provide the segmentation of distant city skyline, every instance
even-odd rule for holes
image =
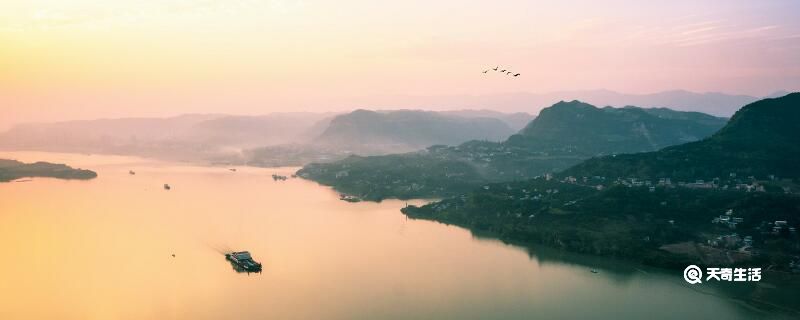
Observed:
[[[356,108],[407,108],[462,109],[464,97],[604,89],[630,94],[645,94],[679,89],[697,92],[720,92],[761,97],[780,90],[800,91],[800,22],[796,17],[800,1],[677,1],[658,3],[622,0],[599,3],[588,1],[505,1],[499,4],[482,1],[395,2],[349,1],[144,0],[133,3],[92,0],[66,1],[45,0],[37,1],[4,1],[0,6],[0,95],[1,129],[20,122],[139,116],[166,116],[187,113],[261,114],[292,111],[344,111]],[[485,69],[499,65],[521,73],[519,77],[481,73]],[[420,102],[408,97],[434,97],[433,102]],[[530,106],[532,114],[543,106]]]

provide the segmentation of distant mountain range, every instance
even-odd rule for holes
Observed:
[[[352,112],[338,115],[318,124],[316,135],[305,143],[282,144],[245,150],[242,156],[245,163],[249,165],[266,167],[303,165],[314,162],[329,162],[342,159],[351,155],[378,155],[419,150],[435,144],[456,144],[471,140],[499,141],[503,140],[524,126],[533,116],[526,113],[517,113],[509,114],[487,110],[465,110],[434,112],[415,110],[401,110],[381,111],[357,110]]]
[[[491,118],[498,119],[504,122],[516,132],[525,127],[529,122],[535,118],[534,115],[524,112],[505,113],[501,112],[483,109],[484,110],[472,110],[467,109],[463,110],[441,111],[437,112],[443,115],[464,117],[465,118]]]
[[[564,169],[592,156],[617,153],[650,151],[707,137],[723,126],[726,119],[693,112],[680,112],[666,109],[618,108],[599,108],[577,101],[558,103],[544,110],[521,131],[503,142],[472,141],[456,146],[433,146],[421,152],[369,157],[352,156],[337,162],[308,165],[298,172],[302,176],[334,187],[339,190],[372,200],[394,197],[402,198],[447,196],[468,190],[486,182],[506,181],[524,179]]]
[[[800,175],[800,116],[800,93],[793,93],[779,98],[765,99],[749,104],[737,112],[724,127],[711,137],[695,142],[671,147],[655,152],[614,156],[592,159],[568,170],[563,174],[579,176],[633,177],[645,179],[662,178],[683,179],[702,179],[725,178],[733,174],[741,177],[752,176],[763,178],[770,175],[786,178],[799,179]]]
[[[331,159],[352,153],[381,154],[414,150],[441,143],[456,144],[472,139],[501,141],[523,126],[533,116],[523,113],[508,114],[485,110],[465,110],[442,112],[403,110],[378,112],[359,110],[343,114],[321,113],[275,113],[262,116],[238,116],[217,114],[185,115],[167,118],[129,118],[22,124],[0,134],[0,149],[15,150],[34,150],[132,155],[197,162],[249,163],[256,165],[290,165],[303,164],[307,161]]]
[[[320,130],[319,126],[325,126],[336,114],[324,113],[296,112],[298,113],[275,113],[259,116],[225,116],[201,122],[184,132],[183,136],[190,140],[198,140],[204,143],[232,147],[249,148],[267,145],[283,144],[289,142],[303,142],[314,138],[318,135]]]
[[[312,130],[315,124],[333,115],[312,113],[276,113],[263,116],[234,116],[214,114],[202,115],[184,115],[167,118],[128,118],[73,121],[50,123],[38,123],[18,125],[0,135],[0,148],[16,150],[34,150],[132,155],[187,161],[199,161],[239,154],[241,149],[300,140]]]
[[[411,110],[381,111],[357,110],[350,113],[339,115],[332,119],[324,132],[314,139],[312,143],[349,149],[357,152],[362,150],[368,153],[386,153],[416,150],[437,144],[457,144],[472,140],[503,141],[516,131],[505,122],[496,118],[483,117],[479,112],[469,114],[478,117],[464,117],[467,113],[442,113]]]
[[[367,98],[363,103],[374,105],[389,105],[412,106],[416,108],[438,109],[445,105],[451,108],[480,109],[489,109],[510,112],[522,111],[534,113],[559,101],[578,100],[598,106],[608,106],[621,107],[632,105],[651,108],[660,107],[681,111],[695,111],[723,117],[729,117],[742,106],[764,98],[783,96],[789,92],[779,91],[764,97],[744,95],[737,95],[713,92],[699,93],[682,90],[666,91],[648,94],[631,94],[602,90],[579,90],[538,93],[522,92],[480,95],[415,96],[386,96]],[[396,101],[403,101],[402,104],[392,103]]]

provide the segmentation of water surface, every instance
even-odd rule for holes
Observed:
[[[27,152],[3,152],[0,158],[58,162],[97,171],[100,177],[89,181],[69,181],[37,177],[27,182],[0,183],[0,319],[488,319],[710,319],[780,318],[776,313],[759,311],[712,288],[688,288],[679,272],[664,272],[604,259],[574,255],[546,249],[528,250],[473,236],[468,230],[427,221],[407,220],[399,211],[406,202],[350,203],[338,200],[336,192],[300,178],[275,183],[272,173],[291,174],[294,169],[237,168],[236,173],[221,167],[205,167],[121,157]],[[248,250],[265,265],[261,274],[236,273],[223,256],[224,250]],[[173,187],[169,191],[162,189],[165,182]]]

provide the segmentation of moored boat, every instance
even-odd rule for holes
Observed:
[[[351,195],[341,194],[340,196],[340,200],[346,201],[349,202],[360,202],[361,200],[359,197]]]

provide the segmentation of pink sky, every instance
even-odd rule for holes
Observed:
[[[372,97],[414,95],[428,96],[483,95],[511,92],[543,92],[563,90],[608,89],[629,93],[646,93],[675,89],[703,92],[714,91],[761,96],[777,90],[800,90],[800,1],[671,1],[658,4],[647,1],[524,1],[394,1],[300,1],[188,0],[120,2],[93,0],[74,1],[39,0],[0,2],[0,112],[0,129],[17,122],[106,117],[175,115],[181,113],[218,113],[261,114],[277,111],[325,111],[370,108],[412,107],[400,98],[390,102]],[[523,74],[516,78],[481,74],[482,69],[497,64]]]

